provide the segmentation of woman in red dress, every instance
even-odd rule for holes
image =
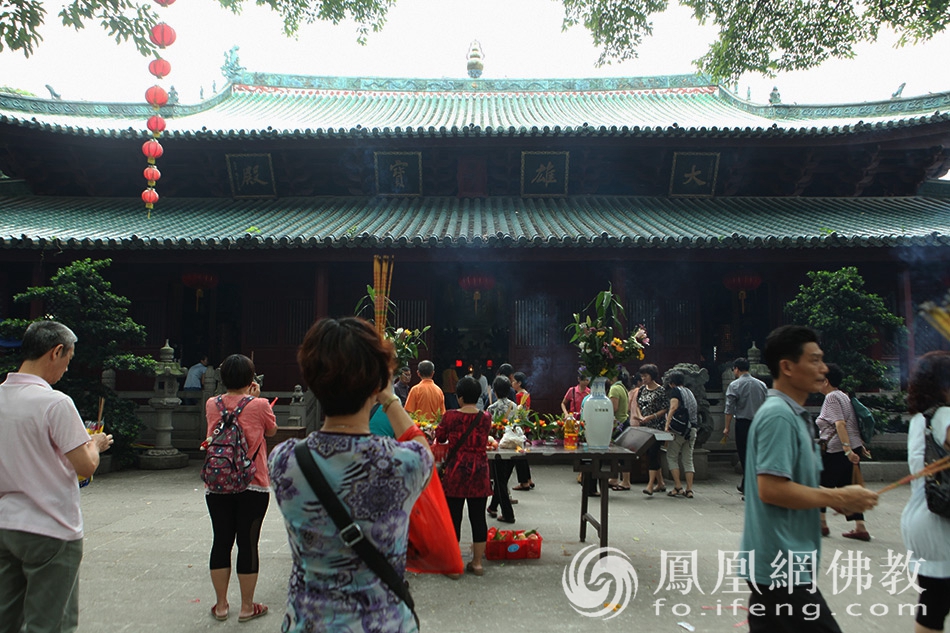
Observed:
[[[486,509],[487,499],[491,492],[486,448],[492,421],[491,416],[477,408],[476,404],[481,396],[481,385],[473,377],[467,376],[457,381],[456,390],[460,408],[446,412],[436,430],[436,441],[447,444],[447,455],[453,451],[453,447],[459,446],[451,460],[447,460],[442,484],[458,540],[460,538],[463,506],[467,504],[470,524],[473,536],[473,560],[466,566],[466,570],[478,576],[485,574],[482,563],[486,547],[487,533]]]

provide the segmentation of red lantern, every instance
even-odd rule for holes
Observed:
[[[147,123],[147,127],[154,135],[158,135],[166,129],[166,123],[163,117],[157,115],[153,115],[148,119]]]
[[[159,79],[161,79],[168,75],[171,71],[171,64],[166,60],[159,57],[150,62],[148,68],[149,68],[149,72]]]
[[[168,96],[166,92],[162,87],[156,85],[151,87],[146,91],[145,96],[146,102],[153,106],[155,108],[159,108],[168,103]]]
[[[753,272],[741,271],[724,276],[723,283],[727,289],[737,293],[740,300],[742,314],[745,310],[745,300],[749,291],[753,291],[758,288],[762,281],[761,276]]]
[[[152,209],[155,203],[159,200],[159,196],[153,187],[149,187],[141,193],[141,197],[145,204],[146,208]]]
[[[150,165],[143,170],[143,175],[148,182],[149,186],[153,186],[161,177],[161,173],[159,169],[153,165]]]
[[[157,4],[163,7],[167,7],[173,4],[174,4],[175,0],[154,0]]]
[[[164,23],[158,23],[151,29],[150,36],[151,42],[160,48],[165,48],[172,45],[175,41],[177,36],[173,28]]]
[[[143,154],[148,158],[148,163],[154,165],[157,158],[161,157],[163,153],[163,149],[160,143],[154,139],[150,139],[143,144],[142,149]]]

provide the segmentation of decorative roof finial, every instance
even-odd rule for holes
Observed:
[[[901,84],[898,88],[891,96],[892,99],[897,99],[901,98],[902,92],[905,86],[906,86],[906,82],[905,82]]]
[[[245,69],[244,67],[239,64],[239,58],[238,56],[239,46],[232,46],[230,50],[225,53],[225,62],[221,69],[223,74],[228,80],[233,82],[239,78]]]
[[[781,96],[776,85],[772,90],[769,96],[769,103],[773,105],[777,104],[781,104]]]
[[[480,47],[480,43],[475,39],[470,46],[468,54],[467,71],[469,76],[474,79],[479,78],[482,74],[484,66],[483,60],[484,56]]]

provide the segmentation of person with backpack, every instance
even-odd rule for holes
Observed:
[[[901,516],[901,533],[908,552],[907,570],[914,570],[917,584],[921,589],[915,614],[914,633],[936,633],[944,630],[947,616],[950,612],[950,517],[931,511],[928,499],[935,485],[939,487],[936,479],[922,477],[911,481],[911,492]],[[910,473],[918,473],[932,458],[942,454],[932,448],[941,447],[945,451],[950,450],[950,351],[929,351],[919,359],[910,379],[907,396],[908,410],[912,415],[907,436],[907,462]],[[945,478],[949,471],[944,471],[938,475]]]
[[[860,471],[860,456],[869,456],[863,444],[854,410],[849,396],[838,388],[844,378],[844,373],[838,365],[829,362],[825,383],[820,391],[826,396],[816,423],[819,430],[819,439],[824,447],[822,454],[823,469],[820,482],[821,486],[828,488],[840,488],[854,483],[854,470]],[[862,513],[854,513],[846,516],[846,520],[855,522],[855,528],[841,535],[846,538],[867,541],[871,539]],[[821,536],[829,536],[830,532],[826,519],[826,508],[822,507],[820,511]]]
[[[208,425],[207,454],[201,477],[206,482],[206,502],[212,523],[213,541],[210,557],[210,573],[216,599],[210,613],[218,622],[229,618],[228,587],[231,574],[231,553],[236,539],[238,549],[236,569],[241,595],[239,622],[246,622],[266,614],[268,607],[253,600],[258,577],[259,562],[258,545],[262,524],[270,498],[266,443],[265,438],[277,433],[276,419],[269,402],[260,396],[260,387],[255,380],[255,368],[252,360],[244,355],[236,354],[227,357],[218,369],[227,393],[207,401],[206,414]]]

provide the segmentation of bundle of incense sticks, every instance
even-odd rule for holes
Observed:
[[[897,481],[892,483],[878,491],[879,494],[895,489],[912,481],[919,478],[929,476],[950,468],[950,454],[948,456],[932,462],[916,473],[908,475]]]
[[[373,286],[375,294],[374,309],[374,316],[376,328],[380,335],[385,332],[392,276],[393,262],[394,257],[388,256],[380,256],[374,256],[374,284]]]
[[[948,304],[950,304],[950,295],[949,293],[942,307],[932,302],[925,302],[921,304],[919,314],[946,339],[950,341],[950,312],[948,312]]]
[[[104,405],[104,398],[100,396],[99,401],[99,405],[98,412],[97,423],[101,423],[102,421]]]

